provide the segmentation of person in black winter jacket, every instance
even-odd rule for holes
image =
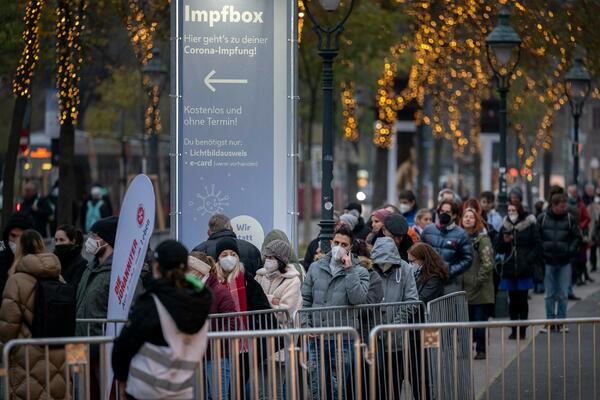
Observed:
[[[436,223],[427,226],[423,231],[421,235],[421,241],[431,245],[440,255],[447,265],[449,273],[449,279],[446,284],[445,293],[447,294],[461,290],[456,281],[457,277],[462,274],[470,268],[473,261],[473,248],[471,240],[465,231],[460,227],[456,223],[460,211],[458,206],[454,201],[448,200],[443,200],[438,207]]]
[[[82,256],[83,238],[82,232],[71,225],[60,225],[55,232],[55,243],[54,254],[59,258],[61,265],[61,275],[67,283],[77,287],[86,268],[88,263],[86,259]]]
[[[537,220],[542,242],[542,255],[545,266],[545,289],[546,313],[548,319],[560,318],[566,318],[568,294],[568,290],[571,279],[571,259],[578,254],[582,241],[582,236],[577,222],[568,211],[567,196],[563,193],[557,193],[552,196],[548,210],[538,216]]]
[[[218,256],[216,249],[218,242],[222,239],[227,238],[231,238],[236,241],[239,251],[238,255],[244,266],[246,272],[253,276],[255,275],[257,270],[262,268],[262,257],[259,249],[251,243],[244,240],[238,239],[232,229],[230,220],[225,214],[215,214],[209,219],[208,235],[208,239],[204,242],[196,246],[193,250],[204,253],[216,260]]]
[[[14,261],[18,240],[23,232],[28,229],[32,229],[34,225],[33,220],[31,217],[22,213],[14,213],[8,220],[3,230],[2,241],[0,244],[0,295],[3,291],[8,277],[8,272]]]
[[[166,375],[175,373],[174,369],[179,369],[178,373],[184,374],[191,372],[189,388],[182,389],[192,394],[192,372],[184,368],[160,364],[164,358],[166,363],[172,361],[200,362],[204,352],[197,349],[188,349],[191,353],[198,352],[199,354],[186,354],[184,361],[174,356],[173,343],[181,339],[177,337],[166,337],[169,331],[163,325],[164,317],[159,314],[158,306],[161,305],[174,322],[178,332],[186,335],[183,345],[199,342],[206,344],[206,324],[212,299],[210,291],[205,289],[200,279],[185,276],[189,254],[184,246],[173,240],[167,240],[156,247],[153,273],[156,278],[144,294],[137,299],[130,313],[128,322],[115,340],[112,355],[112,366],[116,380],[122,384],[126,382],[126,392],[129,397],[149,398],[148,391],[155,390],[159,397],[180,398],[184,393],[172,393],[162,392],[159,383],[163,381],[170,383],[159,371],[166,371]],[[140,370],[139,366],[157,364],[156,371]],[[160,354],[158,358],[151,355]],[[151,361],[146,362],[145,357]]]
[[[495,246],[496,253],[503,256],[500,286],[501,290],[508,291],[509,300],[509,312],[511,320],[528,320],[528,290],[534,288],[534,272],[541,255],[541,239],[537,224],[536,218],[526,212],[520,202],[511,202],[508,206],[508,215],[504,219]],[[525,338],[526,327],[521,327],[520,332],[521,339]],[[516,329],[513,327],[509,339],[516,339]]]

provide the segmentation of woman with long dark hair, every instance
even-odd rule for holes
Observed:
[[[449,276],[447,267],[441,256],[437,253],[433,247],[426,243],[420,242],[413,245],[408,251],[408,259],[413,271],[416,281],[419,299],[426,303],[444,295],[444,286]]]
[[[528,290],[534,288],[534,272],[537,264],[540,263],[542,242],[536,218],[525,211],[521,203],[517,201],[511,201],[508,206],[508,212],[504,220],[496,242],[496,253],[503,255],[500,289],[508,291],[509,301],[509,314],[511,320],[528,320]],[[519,334],[521,339],[525,339],[526,327],[521,327]],[[518,336],[514,327],[509,337],[512,341]]]
[[[54,237],[55,243],[54,254],[59,258],[61,265],[61,274],[67,283],[77,287],[84,271],[87,265],[87,261],[82,256],[83,241],[83,236],[82,232],[71,225],[64,224],[58,227]]]

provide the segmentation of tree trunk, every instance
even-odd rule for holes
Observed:
[[[28,100],[25,96],[16,96],[13,112],[10,131],[8,140],[8,144],[5,156],[4,166],[2,179],[3,183],[2,197],[3,199],[2,221],[3,227],[14,210],[14,187],[19,149],[20,131],[22,127]]]
[[[58,224],[74,224],[74,201],[76,197],[75,188],[74,162],[75,130],[72,119],[67,117],[60,129],[59,146],[60,150],[59,167],[59,192],[57,212],[57,218]]]
[[[387,166],[389,150],[378,147],[376,148],[375,171],[373,179],[373,187],[374,185],[372,202],[374,210],[386,202],[387,198]]]

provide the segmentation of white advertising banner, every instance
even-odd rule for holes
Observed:
[[[131,183],[123,199],[116,236],[110,285],[107,316],[108,320],[121,319],[127,319],[134,294],[147,251],[148,245],[153,232],[155,216],[155,198],[153,186],[148,176],[139,174]],[[108,369],[107,374],[108,378],[105,399],[110,395],[110,388],[113,378],[110,359],[106,364]],[[106,336],[116,336],[115,324],[107,324]],[[111,354],[113,346],[110,346],[107,354]]]

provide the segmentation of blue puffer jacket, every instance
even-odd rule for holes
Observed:
[[[425,227],[421,236],[422,241],[432,246],[441,256],[448,266],[450,277],[449,283],[453,283],[458,276],[462,274],[470,268],[473,260],[473,249],[471,241],[465,231],[461,228],[453,224],[449,227],[445,228],[432,224]]]

